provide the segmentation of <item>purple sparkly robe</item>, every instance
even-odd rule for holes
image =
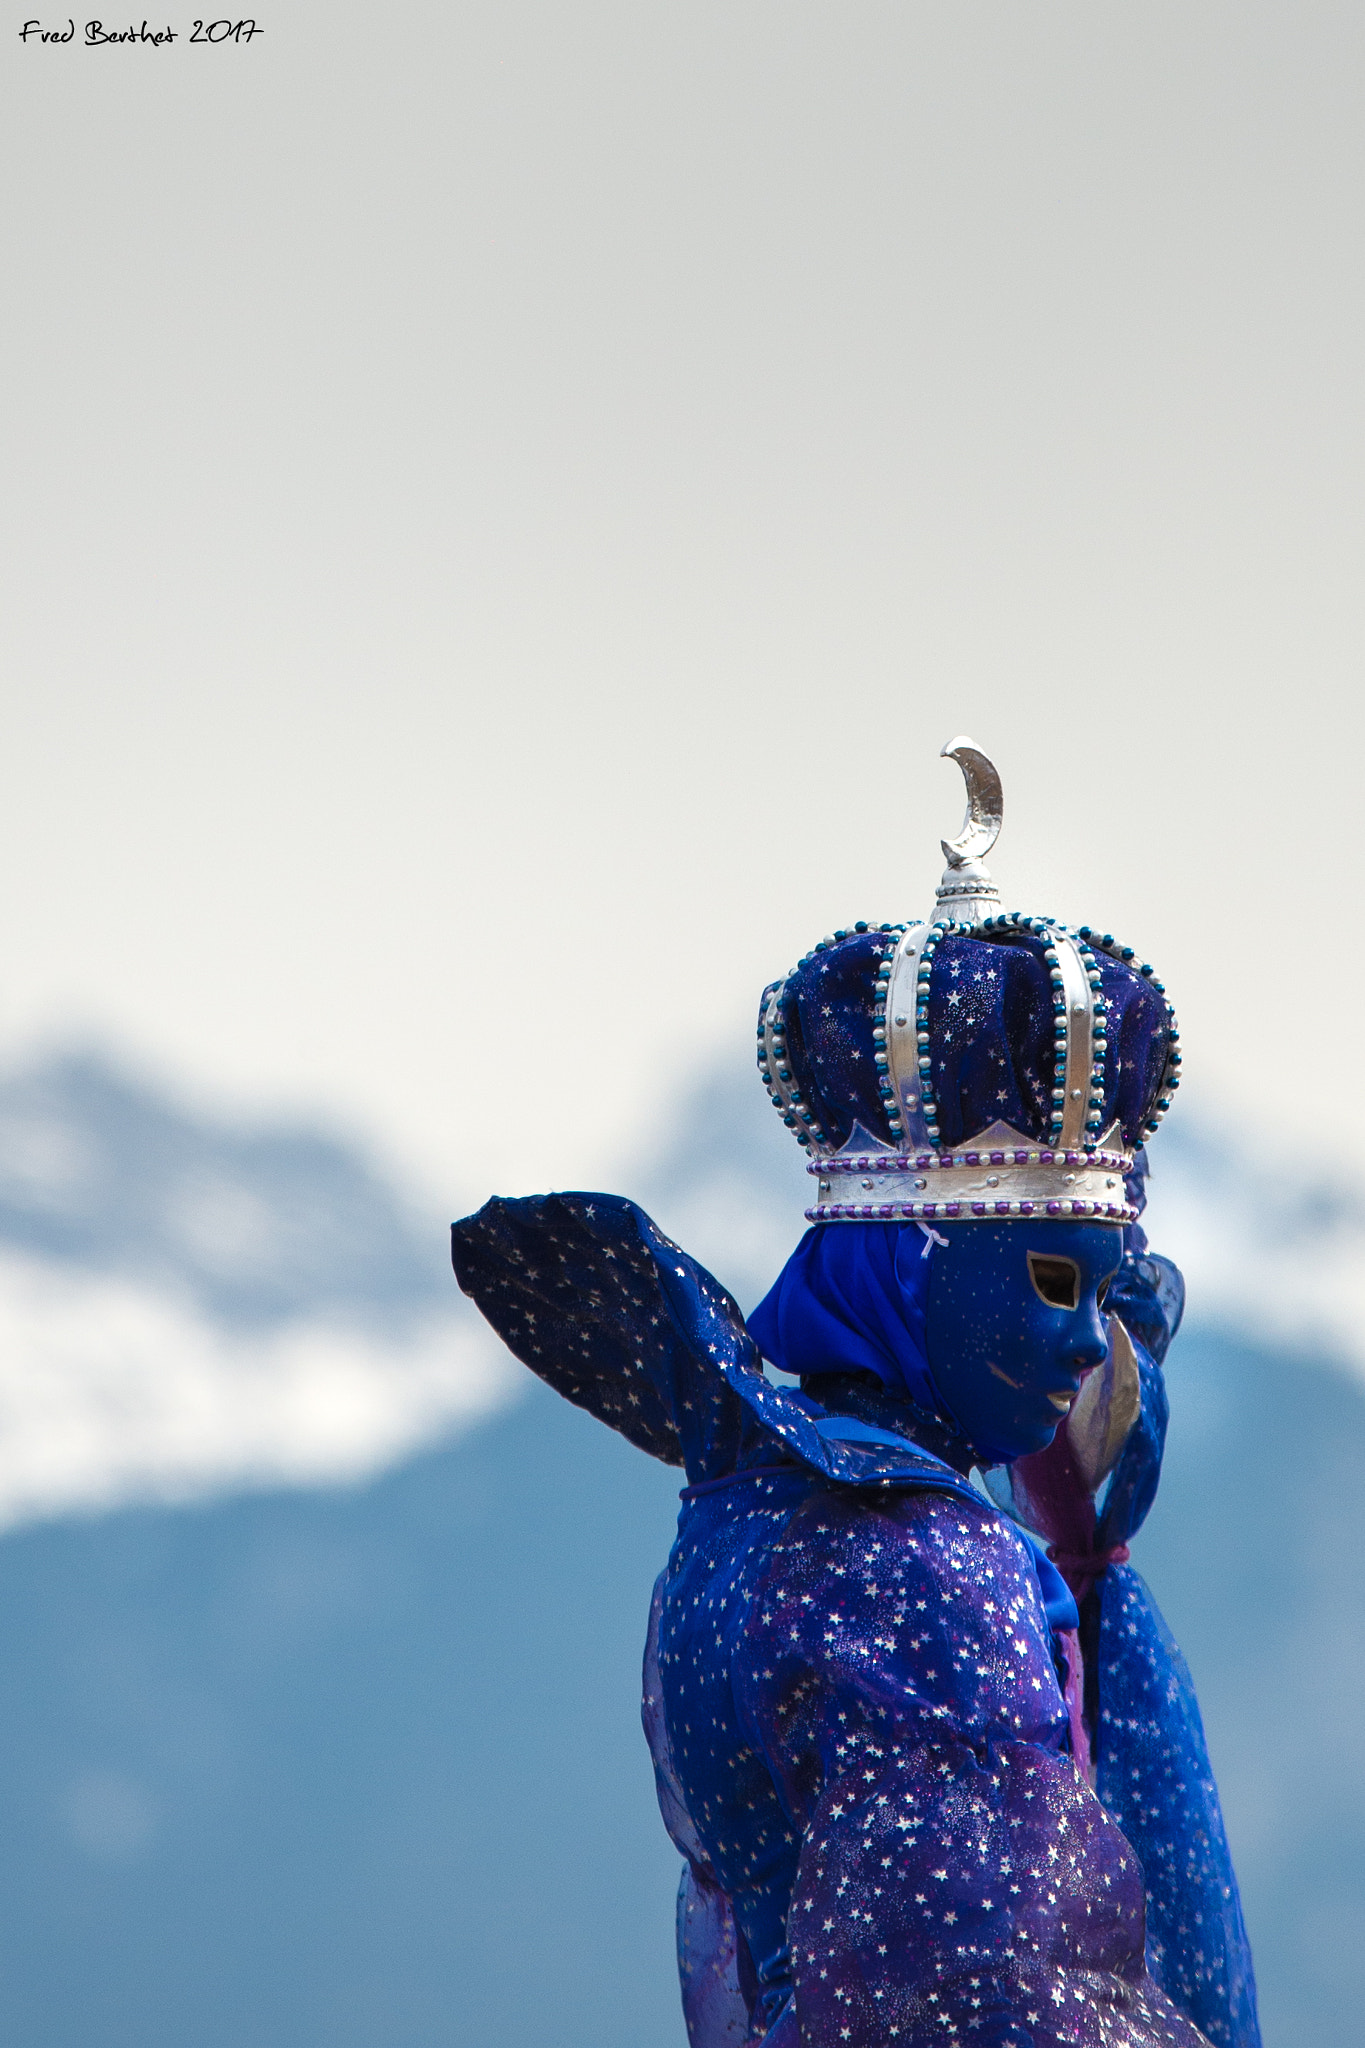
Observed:
[[[1258,2048],[1253,1979],[1222,1822],[1189,1676],[1137,1572],[1113,1563],[1082,1600],[1096,1789],[1074,1757],[1060,1630],[1078,1617],[1059,1575],[1004,1513],[915,1438],[902,1413],[838,1414],[768,1382],[733,1301],[628,1201],[575,1194],[491,1204],[455,1228],[456,1273],[513,1350],[553,1386],[646,1449],[688,1471],[677,1541],[655,1593],[646,1657],[644,1714],[665,1822],[685,1861],[679,1904],[679,1966],[691,2048],[924,2048],[944,2040],[998,2048]],[[1097,1543],[1120,1544],[1150,1503],[1165,1417],[1157,1366],[1143,1348],[1144,1421],[1113,1481]],[[1137,1343],[1155,1339],[1161,1304],[1145,1280],[1123,1313]]]
[[[666,1820],[689,1863],[680,1910],[685,1994],[693,2048],[760,2039],[766,2048],[965,2039],[1018,2048],[1116,2042],[1197,2046],[1202,2037],[1146,1972],[1143,1876],[1135,1851],[1078,1771],[1034,1559],[1026,1543],[991,1506],[922,1490],[879,1496],[770,1474],[707,1493],[685,1508],[678,1543],[657,1592],[646,1671],[646,1717]]]

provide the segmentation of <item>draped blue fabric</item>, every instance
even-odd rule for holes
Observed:
[[[452,1253],[458,1280],[516,1356],[573,1404],[582,1407],[664,1462],[682,1466],[695,1487],[785,1458],[848,1485],[924,1482],[971,1500],[977,1497],[967,1477],[896,1429],[868,1431],[823,1417],[817,1405],[796,1392],[769,1384],[738,1306],[716,1279],[669,1240],[636,1204],[611,1195],[569,1193],[513,1200],[496,1198],[452,1228]]]
[[[1189,1676],[1137,1575],[1121,1568],[1084,1604],[1097,1615],[1096,1792],[1073,1759],[1060,1653],[1029,1542],[958,1470],[914,1441],[908,1402],[876,1379],[853,1417],[768,1382],[735,1302],[632,1203],[608,1196],[565,1195],[489,1204],[452,1233],[457,1277],[516,1354],[552,1386],[688,1476],[676,1542],[656,1594],[646,1661],[644,1714],[665,1822],[686,1861],[679,1907],[679,1963],[691,2048],[922,2048],[946,2038],[996,2048],[1258,2048],[1254,1987],[1233,1874]],[[1143,1403],[1155,1400],[1175,1289],[1135,1242],[1117,1311],[1149,1338]],[[1151,1494],[1161,1431],[1146,1430],[1117,1517],[1127,1526]]]
[[[941,1405],[929,1370],[925,1329],[933,1234],[917,1224],[868,1223],[818,1226],[806,1232],[768,1294],[747,1319],[749,1332],[765,1357],[780,1370],[798,1377],[835,1372],[870,1373],[931,1414]]]
[[[1102,1607],[1096,1652],[1098,1689],[1098,1795],[1142,1860],[1147,1898],[1146,1947],[1151,1974],[1213,2042],[1250,2043],[1258,2038],[1254,1980],[1226,1836],[1195,1692],[1187,1665],[1140,1574],[1130,1566],[1115,1566],[1106,1576],[1096,1597]]]

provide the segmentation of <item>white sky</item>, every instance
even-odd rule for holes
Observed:
[[[1310,1150],[1365,1140],[1356,813],[1361,745],[1365,15],[1348,4],[822,4],[359,4],[261,0],[264,34],[244,49],[27,47],[3,30],[0,430],[0,1045],[98,1031],[205,1091],[336,1111],[376,1133],[455,1207],[490,1190],[607,1181],[709,1058],[749,1062],[758,989],[833,924],[924,911],[963,802],[941,741],[965,728],[998,760],[1008,816],[993,866],[1009,903],[1108,925],[1155,960],[1182,1014],[1191,1100],[1247,1113]]]

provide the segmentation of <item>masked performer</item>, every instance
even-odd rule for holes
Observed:
[[[1234,1876],[1189,1674],[1125,1548],[1156,1492],[1167,1414],[1160,1366],[1181,1314],[1179,1273],[1148,1253],[1142,1229],[1144,1150],[1179,1078],[1178,1033],[1160,981],[1108,934],[1002,910],[982,860],[1000,828],[1000,781],[979,749],[958,740],[970,804],[928,923],[857,925],[823,940],[761,1000],[758,1062],[772,1100],[806,1152],[816,1187],[806,1235],[748,1326],[724,1289],[624,1198],[576,1194],[491,1203],[453,1232],[457,1277],[518,1357],[565,1396],[687,1474],[677,1540],[655,1593],[645,1663],[645,1716],[664,1819],[685,1861],[678,1913],[680,1975],[691,2048],[922,2048],[947,2041],[989,2048],[1257,2047],[1254,1986]]]

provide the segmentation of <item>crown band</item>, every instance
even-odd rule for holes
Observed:
[[[817,1176],[818,1200],[805,1213],[812,1223],[877,1220],[965,1220],[1017,1216],[1087,1216],[1127,1223],[1137,1219],[1123,1184],[1134,1163],[1112,1131],[1091,1151],[1035,1144],[1008,1126],[997,1125],[957,1153],[854,1151],[851,1146],[839,1155],[812,1161],[807,1170]]]

